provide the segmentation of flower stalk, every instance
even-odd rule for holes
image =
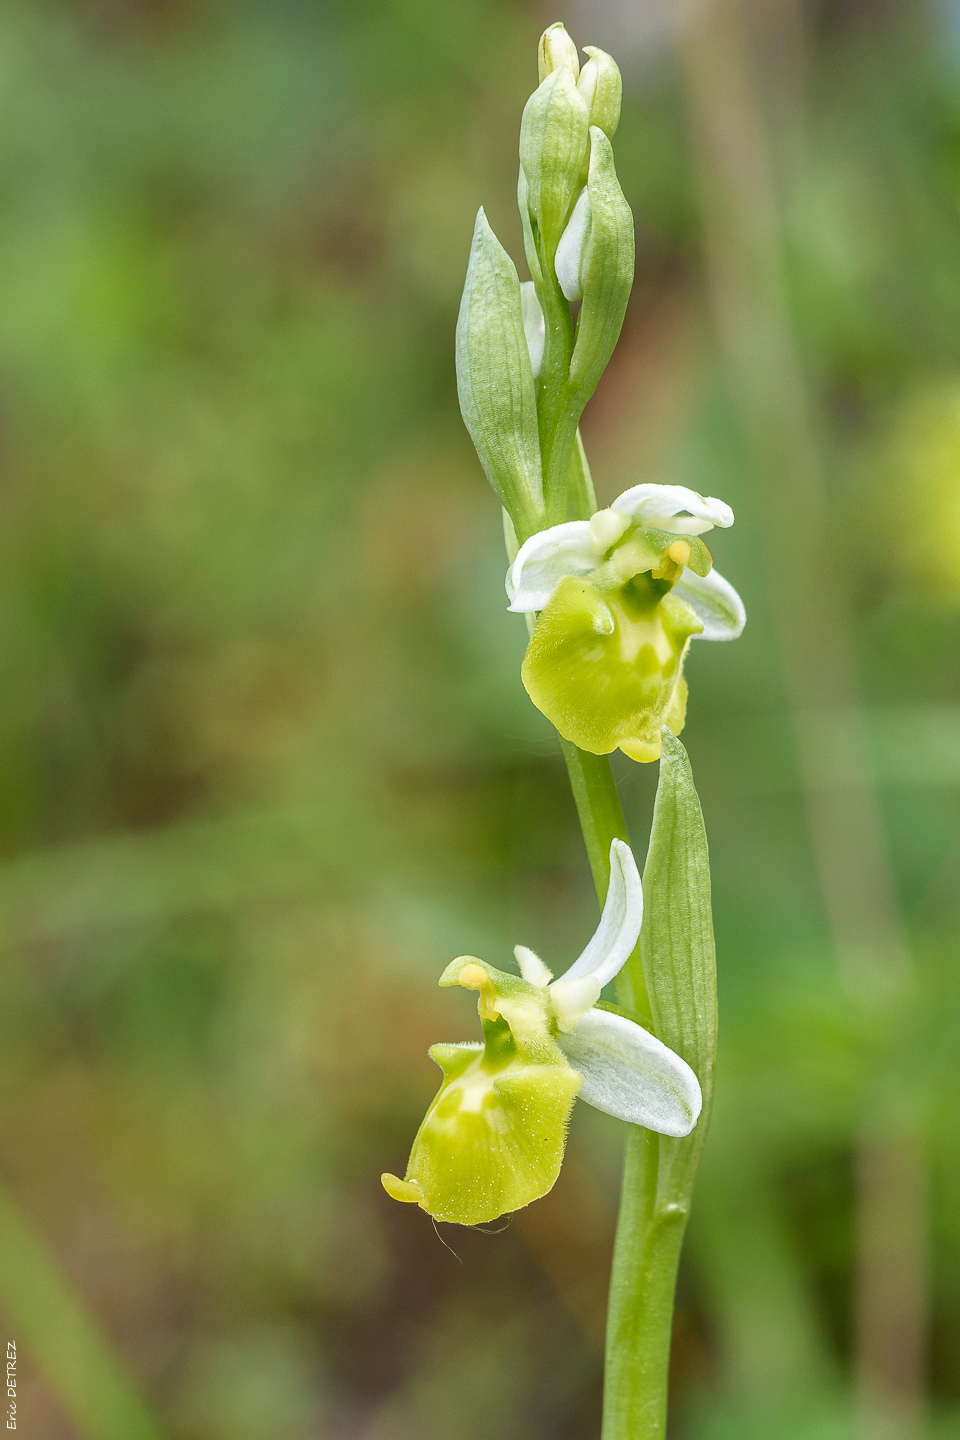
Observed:
[[[560,1171],[571,1110],[577,1098],[627,1123],[623,1187],[610,1291],[602,1440],[663,1440],[677,1266],[710,1109],[716,1041],[716,988],[706,837],[690,766],[679,739],[686,711],[685,660],[692,640],[727,641],[739,635],[746,618],[737,592],[715,569],[703,536],[734,523],[730,507],[683,486],[639,483],[599,510],[578,425],[619,337],[633,278],[633,223],[616,175],[611,143],[620,113],[621,80],[613,58],[589,46],[585,65],[563,27],[555,24],[540,39],[538,87],[525,107],[521,127],[518,195],[530,281],[523,282],[481,210],[478,215],[457,329],[458,388],[464,421],[504,512],[509,609],[526,616],[530,637],[521,673],[530,697],[558,731],[601,911],[597,932],[561,978],[522,944],[514,949],[518,975],[468,955],[453,961],[439,981],[476,992],[482,1042],[431,1048],[444,1079],[414,1140],[405,1176],[383,1175],[387,1193],[442,1220],[476,1225],[535,1201],[552,1187]],[[640,880],[608,756],[617,748],[638,762],[661,761],[647,865]],[[615,978],[617,1004],[603,1001],[601,991]]]
[[[681,743],[665,731],[661,772],[643,881],[647,902],[639,944],[617,977],[617,1004],[638,1018],[692,1065],[700,1081],[704,1105],[697,1125],[686,1138],[670,1138],[634,1125],[628,1128],[608,1312],[602,1440],[662,1440],[666,1430],[669,1361],[677,1270],[698,1166],[706,1136],[712,1102],[717,1026],[715,963],[707,840],[689,762]],[[607,885],[598,859],[608,835],[626,830],[609,759],[586,755],[561,741],[598,893]]]

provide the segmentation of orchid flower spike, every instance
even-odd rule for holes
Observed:
[[[712,568],[712,557],[700,537],[714,527],[731,527],[734,513],[724,502],[680,486],[645,484],[630,488],[588,521],[569,521],[534,534],[520,548],[505,580],[510,610],[538,614],[522,668],[523,681],[533,701],[565,738],[591,753],[606,754],[618,748],[640,762],[659,758],[663,723],[678,735],[684,724],[687,689],[682,670],[690,639],[729,641],[740,635],[746,618],[742,601],[731,585]]]
[[[443,1071],[443,1080],[414,1141],[404,1180],[384,1173],[383,1187],[396,1200],[415,1203],[439,1220],[471,1225],[487,1222],[544,1196],[554,1185],[562,1161],[568,1120],[575,1097],[623,1120],[676,1138],[689,1134],[698,1120],[702,1102],[700,1086],[691,1066],[637,1023],[618,1011],[597,1004],[603,986],[615,977],[637,945],[644,910],[641,881],[630,846],[614,839],[610,853],[610,881],[598,929],[576,962],[556,981],[542,960],[523,945],[514,949],[521,976],[504,973],[471,956],[460,957],[447,968],[438,983],[478,991],[478,1009],[484,1036],[483,1044],[435,1045],[429,1053]]]

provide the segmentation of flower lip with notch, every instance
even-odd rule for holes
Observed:
[[[515,947],[520,977],[500,972],[472,956],[462,956],[448,967],[439,982],[479,991],[478,1009],[484,1032],[483,1045],[435,1045],[430,1051],[445,1077],[414,1141],[405,1179],[384,1174],[383,1185],[392,1198],[417,1204],[438,1219],[467,1224],[484,1223],[541,1197],[551,1189],[560,1170],[569,1114],[576,1096],[611,1115],[673,1137],[688,1135],[698,1120],[702,1102],[699,1083],[690,1065],[628,1016],[597,1004],[602,987],[618,973],[638,943],[643,911],[642,885],[632,852],[623,841],[612,841],[610,882],[598,929],[578,959],[559,980],[526,946]]]

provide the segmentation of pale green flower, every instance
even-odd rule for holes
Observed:
[[[570,521],[536,533],[522,545],[506,576],[510,610],[538,614],[521,672],[530,697],[566,739],[597,755],[619,748],[639,762],[659,758],[663,723],[679,734],[685,718],[686,686],[681,670],[690,639],[729,640],[739,636],[746,620],[743,604],[733,587],[713,569],[711,556],[699,536],[714,527],[732,526],[734,513],[721,500],[701,496],[685,487],[647,484],[631,488],[588,521]]]
[[[626,1015],[597,1005],[602,987],[616,976],[636,946],[642,922],[643,902],[640,877],[630,847],[616,839],[610,848],[611,877],[599,927],[582,954],[557,981],[541,959],[523,945],[514,949],[521,975],[506,974],[471,956],[460,957],[447,968],[439,982],[479,991],[478,1009],[485,1037],[482,1044],[436,1045],[428,1052],[443,1071],[443,1082],[415,1138],[404,1181],[385,1173],[383,1185],[393,1198],[416,1204],[438,1219],[466,1224],[483,1223],[538,1199],[553,1187],[562,1161],[569,1115],[575,1097],[621,1119],[672,1136],[686,1136],[695,1126],[703,1102],[697,1077],[686,1062]]]

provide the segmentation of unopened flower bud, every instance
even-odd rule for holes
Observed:
[[[539,78],[542,82],[551,72],[562,68],[568,70],[576,81],[580,73],[579,58],[577,48],[562,23],[556,23],[546,29],[540,39],[538,55]]]
[[[590,125],[600,127],[611,141],[618,126],[621,111],[622,83],[619,68],[610,55],[596,47],[586,46],[584,51],[591,57],[580,72],[577,85],[588,106]]]
[[[540,232],[546,253],[552,257],[577,195],[584,184],[590,154],[589,115],[587,105],[577,89],[571,70],[562,67],[550,73],[530,98],[523,113],[520,138],[520,159],[526,182],[526,202],[531,216]]]
[[[570,378],[584,402],[590,397],[611,356],[619,336],[633,280],[634,262],[633,218],[618,182],[610,142],[603,130],[595,126],[590,129],[591,153],[585,199],[580,198],[570,224],[570,240],[565,236],[560,241],[564,254],[564,279],[571,291],[579,289],[582,300]]]

